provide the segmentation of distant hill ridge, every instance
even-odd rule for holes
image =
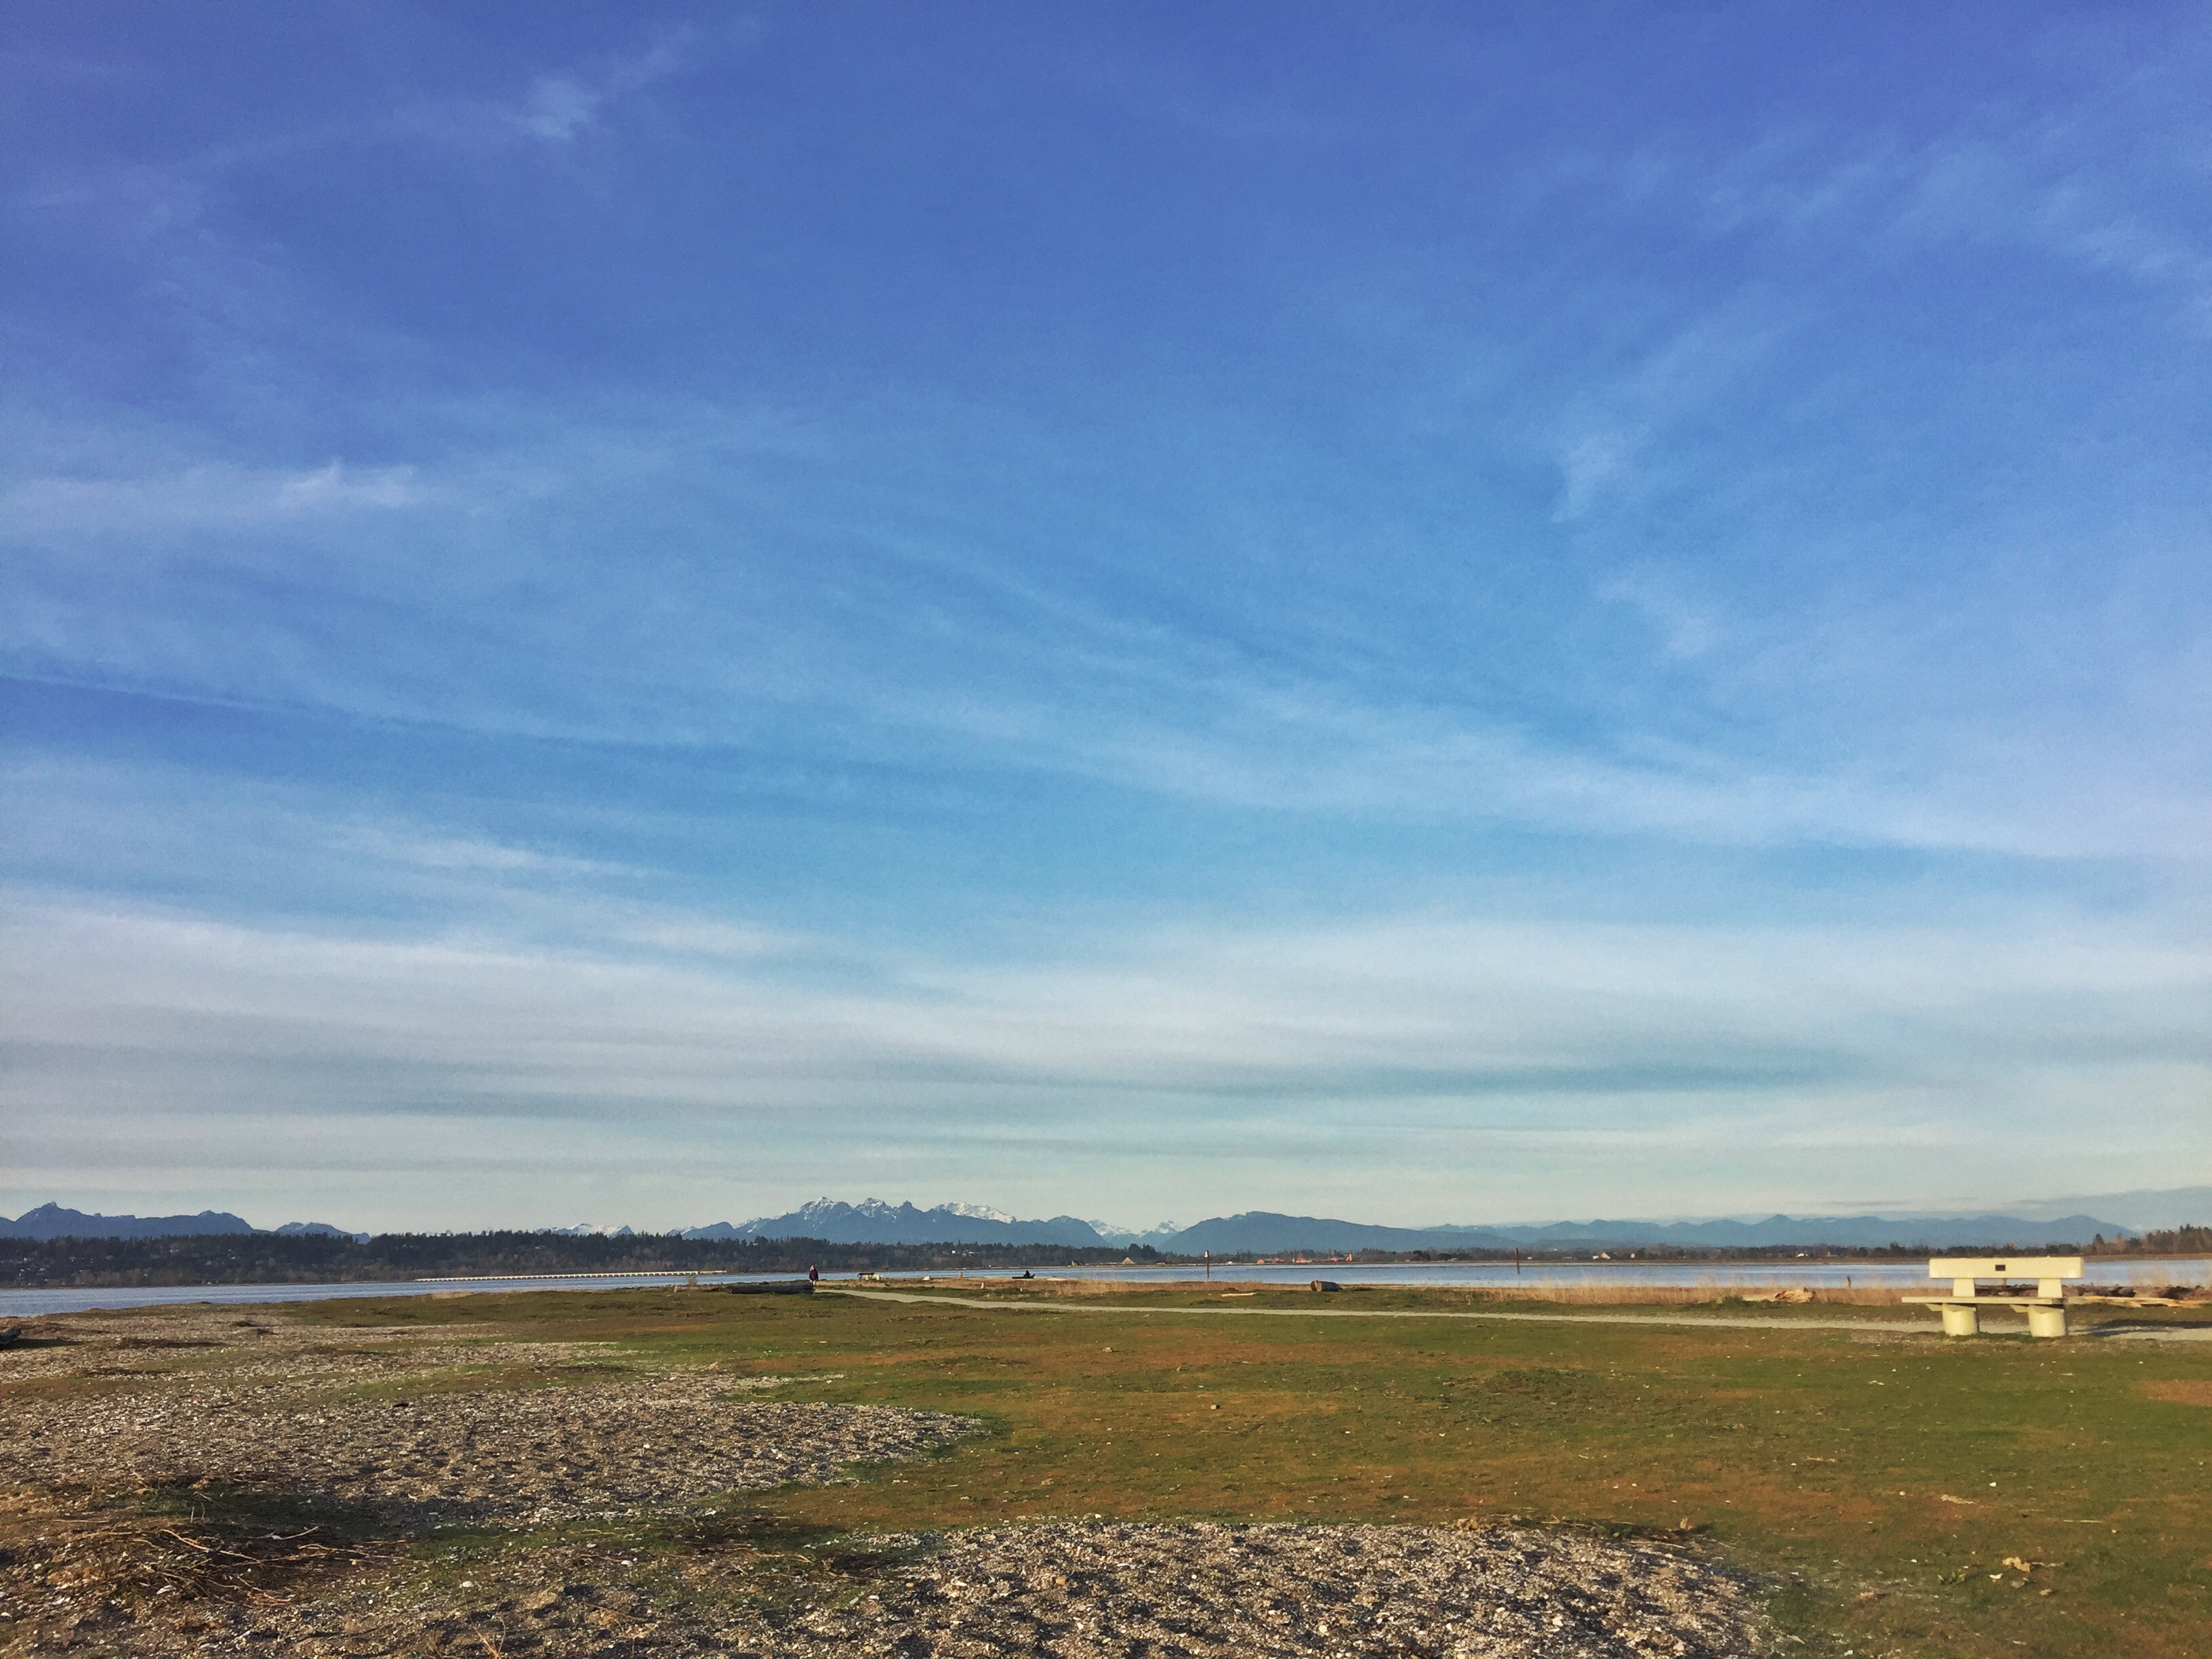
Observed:
[[[2086,1206],[2059,1214],[2060,1202],[2021,1203],[2012,1213],[1828,1216],[1665,1222],[1601,1219],[1533,1225],[1404,1227],[1256,1211],[1207,1219],[1180,1230],[1167,1224],[1141,1233],[1066,1215],[1029,1220],[981,1205],[947,1202],[927,1209],[872,1198],[856,1204],[822,1197],[782,1215],[686,1229],[680,1236],[693,1240],[815,1239],[845,1245],[977,1244],[1125,1249],[1139,1243],[1182,1255],[1359,1250],[1449,1252],[1658,1247],[1739,1249],[1906,1246],[2025,1249],[2136,1237],[2148,1229],[2212,1221],[2212,1186],[2081,1197],[2064,1202]],[[149,1218],[90,1214],[49,1202],[0,1225],[0,1236],[30,1239],[168,1237],[261,1234],[243,1218],[222,1211]],[[368,1238],[326,1223],[292,1222],[270,1231],[278,1235]],[[631,1237],[631,1230],[579,1226],[548,1231]],[[2087,1207],[2109,1202],[2125,1219],[2103,1218]]]
[[[206,1210],[195,1214],[144,1218],[131,1215],[112,1216],[81,1212],[51,1202],[31,1210],[12,1221],[0,1217],[0,1237],[47,1240],[64,1238],[138,1238],[257,1234],[263,1231],[234,1213]],[[352,1233],[325,1223],[292,1222],[270,1231],[280,1236],[324,1236],[366,1239],[368,1235]]]
[[[1124,1245],[1138,1241],[1176,1255],[1374,1250],[1443,1251],[1668,1246],[1694,1249],[1916,1246],[2024,1249],[2053,1243],[2135,1237],[2139,1230],[2085,1212],[2032,1218],[2012,1214],[1823,1217],[1771,1216],[1758,1221],[1724,1220],[1664,1223],[1603,1219],[1535,1225],[1400,1227],[1256,1211],[1138,1235],[1097,1226],[1071,1216],[1026,1221],[972,1205],[940,1205],[927,1210],[871,1199],[856,1205],[823,1198],[776,1217],[690,1229],[683,1236],[692,1238],[818,1238],[838,1243],[975,1243]]]
[[[2057,1243],[2085,1243],[2095,1237],[2133,1237],[2133,1231],[2083,1214],[2038,1221],[2002,1215],[1893,1217],[1873,1216],[1794,1218],[1779,1213],[1758,1222],[1718,1221],[1669,1224],[1607,1220],[1532,1226],[1395,1228],[1317,1218],[1253,1212],[1198,1223],[1158,1247],[1182,1254],[1333,1250],[1443,1251],[1672,1246],[1693,1249],[1919,1246],[2022,1249]]]
[[[2008,1206],[2013,1213],[2035,1218],[2087,1211],[2112,1215],[2130,1229],[2140,1233],[2212,1224],[2212,1184],[2178,1188],[2070,1196],[2045,1200],[2027,1202]]]
[[[735,1224],[722,1223],[687,1230],[683,1237],[699,1239],[809,1237],[835,1243],[917,1244],[935,1243],[1055,1244],[1087,1249],[1122,1241],[1104,1237],[1088,1223],[1070,1215],[1040,1220],[1021,1220],[978,1206],[946,1204],[921,1211],[908,1201],[894,1206],[872,1198],[855,1206],[824,1197],[779,1217],[760,1218]]]

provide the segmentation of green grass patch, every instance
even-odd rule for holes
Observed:
[[[849,1535],[1073,1517],[1445,1523],[1469,1517],[1692,1538],[1764,1582],[1776,1620],[1820,1650],[1963,1656],[2201,1656],[2212,1623],[2212,1343],[1923,1337],[1934,1316],[1879,1306],[1712,1307],[1760,1327],[1296,1316],[1362,1308],[1461,1312],[1476,1305],[1448,1291],[1268,1290],[1245,1299],[1188,1285],[1066,1304],[1067,1310],[959,1308],[949,1297],[1044,1299],[1033,1290],[952,1281],[919,1304],[660,1290],[301,1304],[271,1312],[319,1327],[471,1324],[507,1338],[612,1342],[641,1369],[714,1364],[729,1376],[836,1372],[762,1397],[882,1402],[981,1416],[992,1431],[933,1462],[875,1469],[860,1484],[782,1490],[622,1534],[672,1561],[689,1549],[752,1550],[791,1594],[821,1581],[818,1561]],[[2185,1310],[2111,1310],[2083,1321],[2107,1328],[2203,1323]],[[1206,1318],[1146,1309],[1271,1307],[1294,1316]],[[1551,1312],[1659,1316],[1665,1308],[1576,1304]],[[765,1564],[794,1551],[787,1581]],[[1480,1310],[1546,1311],[1534,1301]],[[1819,1329],[1838,1318],[1874,1329]]]
[[[1843,1648],[1966,1655],[2197,1654],[2212,1620],[2212,1416],[2187,1390],[2212,1378],[2212,1347],[2080,1339],[2051,1344],[1992,1337],[1972,1342],[1797,1328],[1824,1312],[1919,1329],[1921,1316],[1898,1310],[1778,1307],[1763,1329],[1458,1321],[1153,1317],[1140,1312],[1012,1313],[823,1297],[801,1319],[753,1309],[731,1323],[729,1342],[760,1359],[811,1351],[847,1374],[834,1396],[956,1410],[988,1397],[997,1434],[939,1463],[890,1471],[863,1487],[788,1491],[769,1500],[777,1513],[841,1528],[907,1530],[1035,1516],[1442,1522],[1472,1516],[1695,1537],[1769,1583],[1778,1621]],[[1418,1291],[1378,1296],[1371,1305],[1419,1307]],[[843,1323],[823,1337],[819,1313],[842,1304]],[[1299,1291],[1263,1302],[1295,1308]]]

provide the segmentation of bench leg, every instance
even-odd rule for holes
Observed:
[[[2030,1335],[2036,1338],[2057,1338],[2064,1336],[2068,1334],[2067,1312],[2063,1306],[2033,1306],[2027,1310]]]
[[[1979,1310],[1976,1308],[1954,1305],[1944,1305],[1940,1308],[1944,1334],[1948,1337],[1963,1337],[1974,1336],[1979,1334]]]

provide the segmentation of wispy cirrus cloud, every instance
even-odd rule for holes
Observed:
[[[1926,1149],[2034,1118],[2007,1184],[2180,1144],[2203,1116],[2203,848],[2212,842],[2212,597],[2193,298],[2203,288],[2203,31],[1980,26],[1942,7],[1886,30],[1829,14],[1607,32],[1394,13],[1350,59],[1290,14],[1238,43],[1042,9],[1006,25],[791,10],[762,31],[679,7],[674,33],[601,13],[380,18],[374,44],[303,15],[290,33],[178,11],[87,53],[71,14],[25,18],[33,57],[126,59],[132,76],[8,82],[27,110],[0,207],[28,259],[0,294],[15,389],[0,419],[0,694],[9,699],[5,870],[18,915],[10,1167],[201,1184],[167,1209],[324,1167],[362,1221],[410,1182],[454,1225],[510,1170],[544,1209],[690,1221],[852,1182],[1054,1209],[1341,1208],[1351,1194],[1468,1219],[1541,1185],[1543,1211],[1790,1204],[1929,1181]]]
[[[1073,776],[1234,809],[1543,828],[1739,845],[1897,845],[2046,856],[2185,853],[2198,843],[2207,812],[2198,769],[2111,744],[2113,727],[2057,732],[2036,706],[1907,707],[1915,675],[1956,649],[1942,614],[1879,596],[1794,617],[1748,610],[1656,562],[1600,575],[1578,604],[1638,619],[1607,679],[1635,689],[1655,635],[1664,672],[1692,674],[1727,721],[1705,732],[1604,711],[1571,732],[1500,709],[1442,662],[1377,691],[1376,652],[1285,633],[1265,641],[1197,628],[1167,610],[1115,602],[983,539],[957,543],[813,505],[882,434],[775,414],[686,406],[617,424],[518,424],[501,446],[402,465],[289,471],[204,464],[103,477],[37,476],[10,487],[11,527],[44,547],[13,573],[15,650],[30,672],[230,700],[659,748],[756,744],[771,726],[838,763],[929,755],[1006,773]],[[1849,694],[1884,680],[1899,689],[1899,715],[1873,749],[1829,732],[1808,745],[1773,720],[1774,685]],[[227,595],[221,581],[313,580],[330,606],[314,617]],[[176,565],[192,583],[116,603],[106,559],[140,571]],[[706,550],[731,542],[838,547],[819,568]],[[2180,682],[2206,642],[2185,635],[2160,648]],[[2004,751],[1992,732],[2034,726],[2040,752]],[[2099,789],[2051,790],[2057,769]],[[2126,718],[2166,717],[2163,694]],[[577,570],[605,570],[605,582],[578,587]]]
[[[428,497],[412,466],[359,468],[335,460],[308,472],[204,465],[163,476],[108,477],[35,477],[0,489],[0,508],[13,538],[143,535],[283,524],[319,515],[386,511],[422,505]]]
[[[374,136],[425,140],[465,149],[499,148],[524,143],[568,148],[604,128],[617,108],[653,85],[695,67],[709,43],[706,31],[687,26],[659,30],[641,48],[598,64],[577,65],[536,75],[520,95],[495,100],[455,99],[405,104],[369,131]],[[714,48],[725,51],[744,31],[726,27],[714,32]]]
[[[1717,236],[1766,231],[1815,246],[1839,231],[1852,230],[1899,249],[1970,246],[2014,248],[2117,276],[2179,300],[2179,319],[2199,327],[2212,289],[2212,255],[2200,216],[2189,208],[2190,182],[2201,180],[2212,137],[2198,107],[2183,117],[2146,151],[2138,110],[2094,99],[2060,112],[2002,105],[1959,110],[1942,128],[1909,138],[1895,131],[1844,135],[1800,120],[1776,126],[1750,145],[1717,157],[1673,155],[1656,172],[1670,187],[1696,191],[1702,223]]]

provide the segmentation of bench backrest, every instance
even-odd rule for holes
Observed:
[[[1975,1280],[1982,1279],[2033,1279],[2039,1281],[2039,1294],[2048,1298],[2060,1296],[2063,1280],[2082,1278],[2085,1267],[2081,1257],[2039,1257],[2017,1256],[2003,1258],[1938,1258],[1929,1261],[1930,1279],[1951,1278],[1955,1295],[1967,1297],[1975,1294]]]

